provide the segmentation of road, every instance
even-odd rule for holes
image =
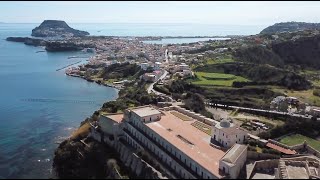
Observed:
[[[286,112],[281,112],[273,110],[269,110],[259,109],[250,108],[235,106],[228,106],[228,108],[244,110],[247,110],[259,112],[263,112],[272,114],[285,115],[289,116],[302,118],[307,119],[311,119],[312,116],[311,115],[307,116],[299,114],[288,113]],[[224,108],[226,107],[226,105],[220,104],[215,104],[217,107]],[[208,105],[214,105],[214,103],[205,103]]]
[[[158,80],[154,82],[148,87],[147,92],[149,93],[153,92],[157,94],[158,95],[157,93],[164,94],[159,92],[158,92],[153,89],[154,84],[158,82],[160,80],[164,79],[168,73],[165,69],[163,75],[161,75],[161,76]]]
[[[171,96],[169,96],[163,93],[159,92],[155,90],[154,89],[153,87],[155,83],[156,83],[160,80],[164,79],[168,73],[165,69],[164,71],[165,71],[163,75],[155,82],[150,85],[147,90],[148,93],[151,94],[149,93],[154,93],[159,96],[167,97],[172,102],[174,101]]]

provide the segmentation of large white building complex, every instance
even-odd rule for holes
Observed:
[[[177,106],[172,106],[163,108],[159,108],[152,106],[142,106],[128,109],[122,114],[102,115],[98,121],[98,125],[92,128],[94,133],[98,131],[104,134],[100,137],[93,135],[97,138],[110,144],[118,143],[116,141],[124,141],[134,149],[141,149],[149,153],[178,178],[193,179],[203,178],[204,179],[237,178],[241,169],[245,163],[247,155],[247,145],[241,145],[247,136],[242,130],[236,128],[232,123],[224,121],[218,122]],[[221,140],[221,146],[211,143],[212,139]]]

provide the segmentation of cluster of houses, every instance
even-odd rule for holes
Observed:
[[[296,113],[301,114],[308,114],[316,117],[320,117],[320,107],[310,106],[308,104],[301,101],[295,97],[289,97],[281,96],[277,96],[271,101],[270,105],[270,109],[282,112]]]

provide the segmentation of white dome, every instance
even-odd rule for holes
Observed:
[[[230,122],[228,120],[224,119],[220,121],[220,126],[224,128],[229,128],[230,126]]]

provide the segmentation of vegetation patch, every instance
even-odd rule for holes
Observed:
[[[290,135],[285,137],[280,140],[280,142],[287,145],[292,146],[304,143],[304,141],[307,141],[307,145],[308,144],[312,147],[319,151],[320,151],[320,141],[318,141],[314,139],[304,136],[300,134],[293,134],[295,135]]]
[[[90,130],[90,126],[89,122],[87,122],[84,124],[72,133],[71,137],[69,138],[71,139],[75,139],[79,137],[84,137],[88,135]]]
[[[220,64],[233,62],[236,61],[231,58],[226,58],[224,59],[208,59],[206,64]]]
[[[211,86],[213,85],[218,86],[232,86],[233,82],[236,81],[241,82],[245,82],[250,81],[240,76],[236,76],[231,74],[217,73],[198,72],[195,72],[196,76],[196,78],[190,81],[194,84],[198,85]]]

